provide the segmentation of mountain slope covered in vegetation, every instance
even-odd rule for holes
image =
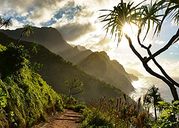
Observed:
[[[107,82],[107,83],[111,83],[113,85],[117,88],[119,88],[124,92],[128,94],[133,91],[134,91],[134,88],[131,87],[131,80],[128,73],[126,73],[126,72],[122,65],[121,65],[116,61],[115,60],[111,61],[108,56],[105,52],[95,52],[91,54],[78,64],[80,68],[89,74],[95,76],[101,80]]]
[[[39,43],[40,44],[44,46],[51,51],[61,56],[65,59],[77,65],[88,74],[89,74],[105,82],[113,85],[128,94],[132,91],[134,90],[134,89],[131,83],[131,77],[133,81],[134,79],[132,78],[136,78],[126,72],[127,71],[121,70],[117,70],[120,69],[124,69],[122,65],[115,61],[110,60],[107,54],[103,52],[106,55],[100,55],[100,59],[91,59],[91,56],[95,56],[96,54],[96,58],[98,58],[99,56],[95,53],[80,46],[73,47],[66,42],[61,35],[56,29],[52,28],[43,27],[41,28],[33,27],[33,33],[28,37],[23,37],[22,40]],[[20,29],[12,30],[0,30],[4,33],[8,35],[13,38],[18,39],[20,34],[23,30],[21,27]],[[102,69],[105,73],[102,73],[99,67],[99,63],[101,67],[106,67]],[[97,63],[98,63],[98,66],[92,64]],[[94,73],[98,71],[97,75]],[[44,61],[43,63],[49,63]],[[102,60],[104,61],[100,61],[100,60]],[[116,69],[114,68],[119,68],[117,69]],[[90,62],[89,64],[87,63]]]
[[[92,99],[96,99],[100,98],[104,96],[109,97],[118,97],[124,94],[123,92],[122,92],[118,89],[97,79],[92,76],[88,75],[82,71],[77,68],[77,67],[66,61],[61,57],[51,52],[43,46],[39,45],[29,42],[23,42],[23,43],[30,53],[30,60],[34,63],[42,64],[42,66],[38,72],[47,83],[51,85],[55,91],[67,94],[68,91],[66,86],[65,85],[65,81],[68,81],[72,79],[77,78],[83,83],[83,93],[76,95],[76,97],[84,101],[91,101]],[[5,45],[9,44],[6,42],[17,42],[17,41],[9,37],[8,37],[4,34],[0,34],[0,42]]]
[[[57,111],[55,110],[61,111],[63,108],[63,103],[60,95],[55,92],[41,77],[41,76],[32,69],[31,64],[28,58],[28,54],[25,49],[21,46],[17,46],[10,44],[6,46],[0,45],[0,77],[1,75],[0,84],[0,127],[5,128],[19,127],[20,128],[30,127],[41,120],[45,120],[48,114],[49,113]]]

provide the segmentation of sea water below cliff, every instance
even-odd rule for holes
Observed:
[[[133,81],[132,84],[134,86],[135,90],[136,91],[132,92],[130,96],[135,100],[138,100],[138,98],[143,96],[151,86],[155,85],[158,88],[162,98],[166,101],[170,102],[173,98],[170,91],[169,87],[162,81],[159,79],[152,77],[146,77],[142,76],[144,77],[138,77],[140,78],[136,81]],[[178,82],[179,82],[179,78],[173,78]],[[179,93],[179,87],[178,89],[178,95]]]

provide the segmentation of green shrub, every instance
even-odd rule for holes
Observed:
[[[0,44],[0,52],[1,52],[7,49],[6,47]]]
[[[20,47],[12,45],[10,45],[4,50],[0,51],[0,56],[1,60],[0,67],[0,71],[3,75],[2,81],[0,78],[0,127],[4,127],[8,128],[9,127],[14,128],[16,127],[21,128],[30,127],[39,121],[44,120],[45,120],[47,115],[50,113],[57,111],[55,110],[62,111],[63,107],[63,104],[61,96],[54,91],[41,77],[40,75],[34,72],[34,70],[31,70],[30,64],[27,53],[20,45]],[[7,58],[11,58],[12,60],[7,60]],[[17,59],[16,61],[12,61],[15,59]]]
[[[108,117],[105,116],[107,115],[103,115],[105,114],[98,111],[93,110],[85,109],[83,113],[84,118],[82,124],[81,123],[81,128],[99,128],[97,127],[104,128],[113,128],[114,126],[112,122],[113,121],[110,121]]]
[[[9,44],[11,45],[8,45],[6,49],[4,47],[3,49],[5,50],[1,50],[0,55],[0,68],[1,78],[5,78],[5,77],[9,76],[19,70],[25,66],[29,66],[30,63],[28,59],[29,59],[28,51],[23,48],[25,47],[21,46],[16,46],[13,44]]]
[[[76,112],[83,112],[83,111],[86,107],[86,105],[82,104],[78,104],[74,105],[69,105],[64,108],[70,109]]]
[[[64,107],[67,109],[70,109],[76,112],[81,112],[81,114],[86,107],[86,105],[85,104],[78,101],[73,97],[65,96],[64,94],[63,99],[64,103]]]
[[[179,101],[175,101],[172,103],[170,103],[162,101],[160,103],[159,101],[159,106],[161,110],[161,113],[159,119],[158,118],[157,122],[154,123],[153,128],[159,128],[157,127],[164,128],[178,128],[179,126],[179,119],[177,119],[178,117],[176,116],[179,116],[178,113],[179,115]]]

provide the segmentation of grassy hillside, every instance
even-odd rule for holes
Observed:
[[[40,45],[38,45],[34,46],[34,44],[29,42],[23,42],[26,48],[28,48],[30,52],[30,58],[32,62],[36,62],[44,65],[42,67],[39,71],[39,73],[45,81],[53,87],[57,92],[61,92],[66,94],[67,92],[64,81],[65,82],[66,80],[70,80],[77,77],[78,78],[82,81],[84,85],[83,90],[84,90],[82,94],[75,96],[78,98],[85,101],[90,101],[93,99],[97,99],[104,96],[109,97],[118,97],[124,94],[118,89],[97,79],[92,76],[88,75],[82,71],[80,70],[75,66],[70,63],[65,61],[64,59],[57,55],[51,52],[44,47]],[[17,42],[11,38],[10,38],[3,34],[0,34],[0,41],[2,44],[7,45],[6,41],[7,42]],[[33,51],[36,49],[37,53]]]
[[[31,67],[31,64],[28,59],[28,55],[23,47],[17,47],[11,44],[6,47],[1,45],[0,46],[0,77],[1,75],[0,82],[0,127],[5,128],[10,128],[14,127],[21,128],[29,127],[41,120],[45,120],[48,113],[54,112],[57,110],[62,110],[62,100],[59,94],[58,94],[42,79],[40,75],[34,72]]]

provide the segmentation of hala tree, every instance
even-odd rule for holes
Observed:
[[[158,87],[152,86],[147,92],[144,97],[144,105],[150,106],[151,105],[152,105],[154,109],[155,119],[156,121],[157,119],[157,106],[159,101],[162,101],[160,94],[158,90],[160,89],[156,88]]]
[[[166,44],[160,49],[154,52],[150,51],[153,46],[152,44],[146,45],[144,42],[150,30],[153,26],[154,34],[154,35],[159,34],[162,30],[162,26],[167,17],[172,18],[177,25],[179,22],[179,1],[177,0],[156,0],[154,3],[152,0],[150,4],[145,4],[146,0],[136,5],[135,6],[134,2],[130,2],[126,3],[121,0],[121,2],[111,10],[101,10],[106,12],[108,13],[99,17],[103,20],[101,21],[106,23],[105,27],[108,34],[108,32],[109,32],[120,40],[123,36],[127,39],[129,46],[132,51],[139,59],[142,62],[143,66],[147,72],[165,82],[169,87],[171,92],[174,99],[174,100],[178,100],[179,99],[178,94],[176,88],[179,88],[179,83],[177,83],[174,79],[170,77],[163,67],[159,64],[156,58],[157,57],[178,41],[179,41],[179,28],[176,32]],[[138,28],[138,32],[136,36],[137,42],[140,47],[139,49],[134,45],[134,41],[132,40],[131,35],[127,34],[123,32],[123,27],[126,23],[130,25],[135,24]],[[148,63],[152,61],[155,65],[158,69],[159,69],[161,73],[156,72],[156,70],[153,70],[151,66]],[[147,55],[143,56],[140,52],[140,48],[146,51]],[[146,33],[143,37],[141,33]]]
[[[11,26],[12,24],[11,18],[7,19],[0,17],[0,28],[5,27]]]

